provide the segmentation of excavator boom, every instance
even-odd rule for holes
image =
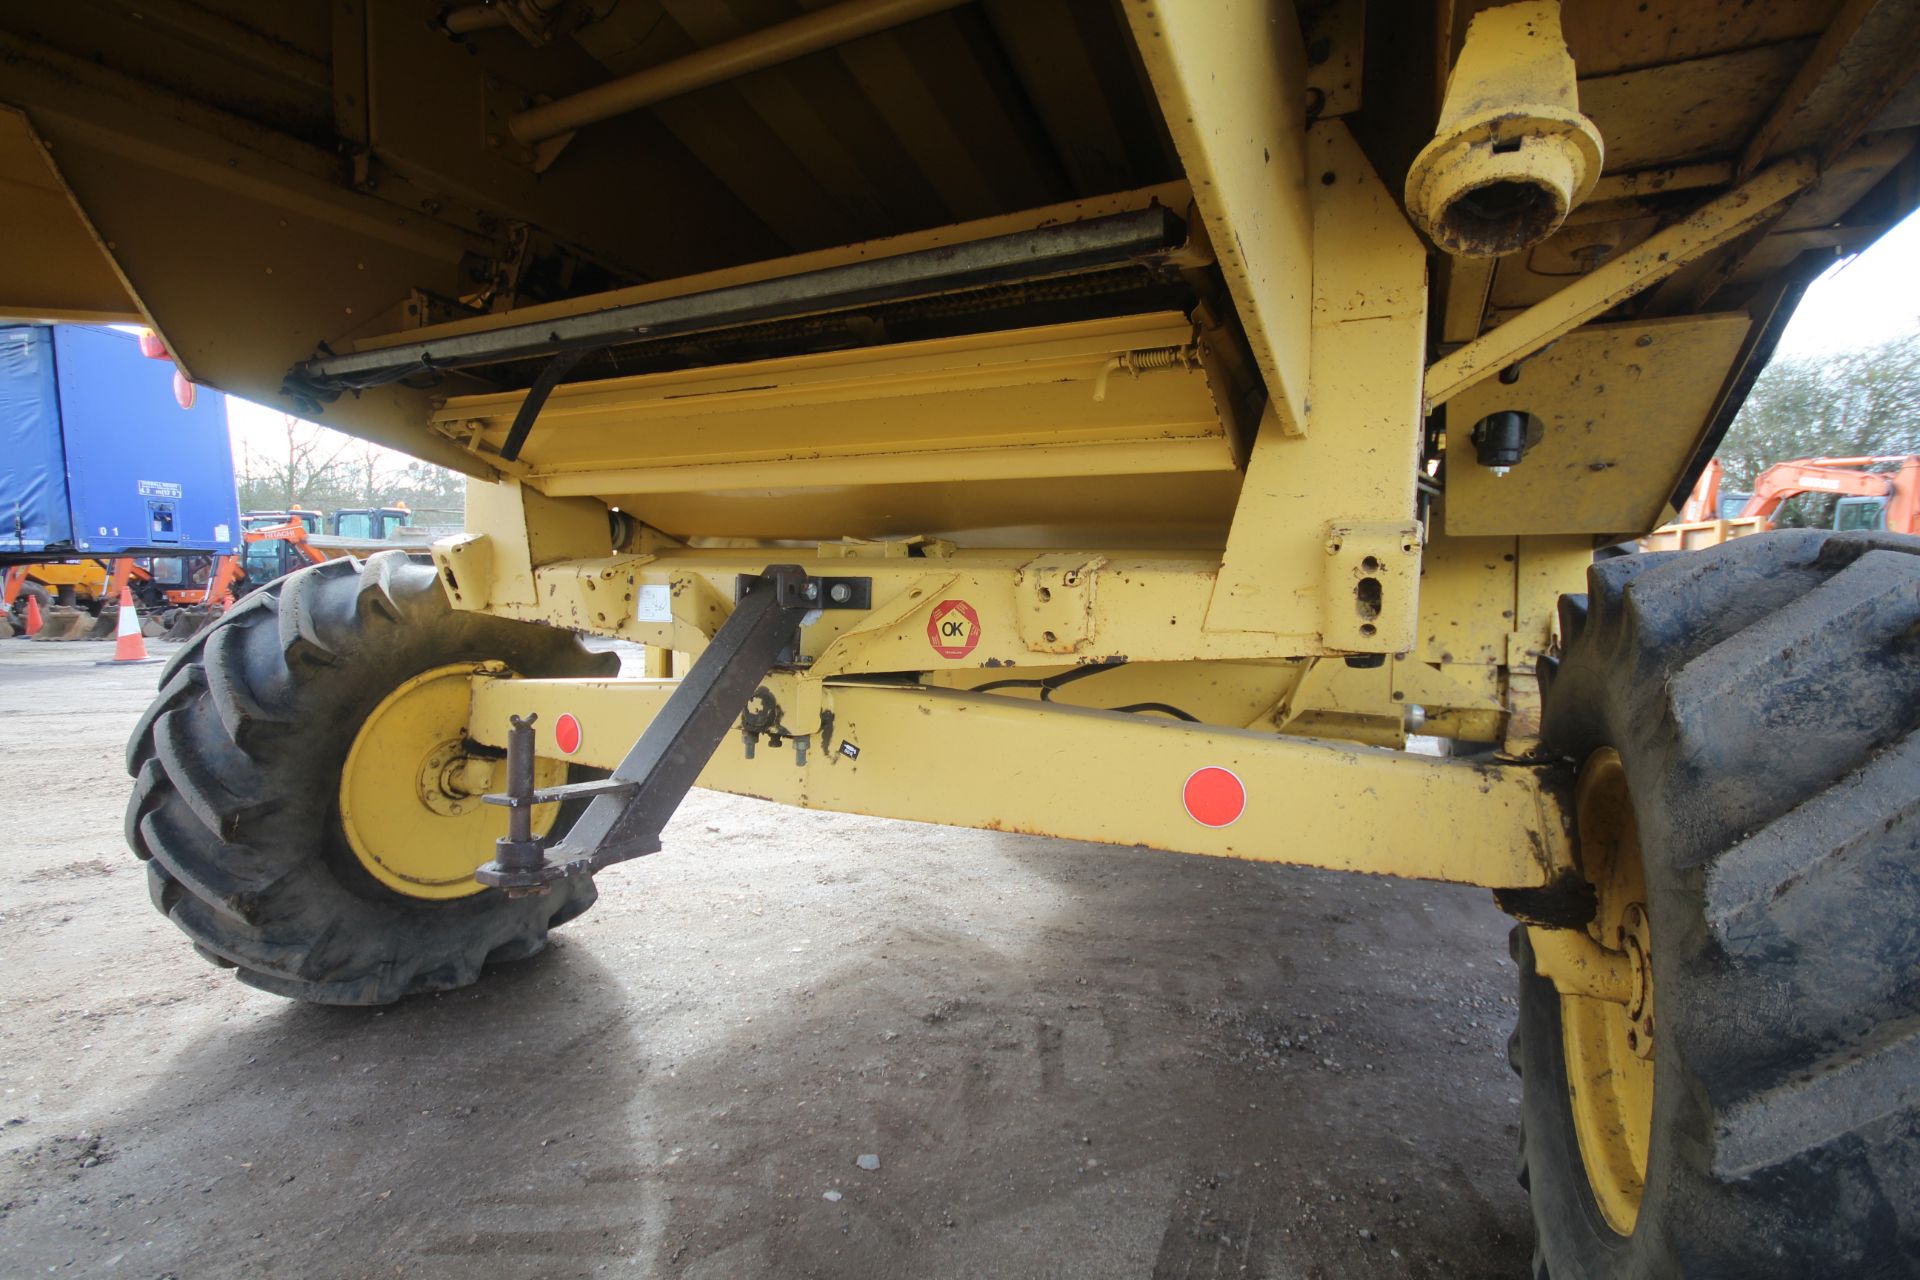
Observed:
[[[1859,469],[1872,464],[1902,461],[1898,458],[1866,457],[1796,460],[1777,464],[1762,472],[1756,481],[1754,491],[1742,512],[1743,516],[1771,520],[1784,502],[1807,493],[1818,493],[1857,497],[1887,497],[1893,490],[1893,481],[1887,474]]]

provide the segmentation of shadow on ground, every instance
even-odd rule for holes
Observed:
[[[1511,982],[1500,915],[1475,891],[788,810],[697,792],[669,832],[667,853],[603,875],[601,903],[539,958],[495,972],[477,988],[373,1011],[290,1006],[189,968],[144,999],[139,1025],[172,1032],[144,1046],[103,1019],[87,1047],[152,1060],[114,1064],[141,1084],[82,1118],[92,1149],[64,1135],[15,1149],[5,1186],[8,1268],[135,1276],[1189,1277],[1524,1276],[1531,1228],[1511,1172],[1515,1091],[1503,1061]],[[171,965],[185,945],[130,900],[117,873],[111,911],[132,963],[150,952]]]

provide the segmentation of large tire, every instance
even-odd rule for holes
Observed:
[[[24,634],[27,608],[27,602],[31,599],[37,601],[40,615],[43,621],[49,616],[53,603],[53,596],[44,585],[37,582],[27,581],[22,584],[16,596],[13,607],[19,632]]]
[[[587,877],[565,882],[548,895],[513,898],[492,890],[441,902],[406,896],[375,881],[348,846],[339,810],[340,777],[348,751],[369,712],[407,679],[451,662],[499,660],[521,676],[608,675],[617,657],[590,653],[568,632],[451,610],[432,567],[393,550],[365,560],[335,559],[288,576],[243,599],[172,658],[161,675],[161,690],[129,740],[127,764],[136,781],[127,812],[127,842],[147,864],[154,905],[188,935],[205,958],[236,969],[241,981],[276,994],[328,1004],[377,1004],[472,983],[487,964],[539,952],[550,928],[584,912],[596,894]]]
[[[1550,753],[1577,766],[1608,747],[1620,754],[1642,855],[1658,1016],[1644,1190],[1631,1234],[1616,1234],[1598,1209],[1573,1126],[1560,996],[1536,971],[1527,929],[1514,930],[1522,993],[1511,1059],[1523,1079],[1522,1173],[1537,1224],[1536,1278],[1920,1276],[1920,780],[1920,538],[1787,532],[1741,539],[1712,550],[1607,559],[1589,571],[1590,595],[1562,600],[1563,660],[1545,665],[1543,739]]]

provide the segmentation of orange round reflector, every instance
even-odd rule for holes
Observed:
[[[1215,765],[1196,770],[1187,780],[1183,789],[1183,801],[1187,811],[1194,820],[1209,827],[1225,827],[1238,820],[1246,806],[1246,791],[1240,779],[1230,770]]]

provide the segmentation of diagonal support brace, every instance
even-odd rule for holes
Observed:
[[[1810,158],[1791,158],[1777,163],[1602,266],[1430,365],[1424,381],[1424,409],[1428,413],[1471,385],[1502,370],[1701,257],[1777,216],[1788,201],[1818,179],[1818,169]]]
[[[477,881],[516,893],[542,893],[555,881],[659,850],[659,835],[759,685],[793,643],[803,617],[824,605],[821,583],[796,565],[775,565],[756,576],[741,578],[741,594],[733,612],[608,780],[535,790],[520,786],[506,794],[486,795],[485,801],[519,811],[536,804],[592,797],[585,812],[558,844],[533,856],[498,857],[475,871]],[[518,776],[509,758],[509,779]],[[531,767],[521,771],[530,783]]]

